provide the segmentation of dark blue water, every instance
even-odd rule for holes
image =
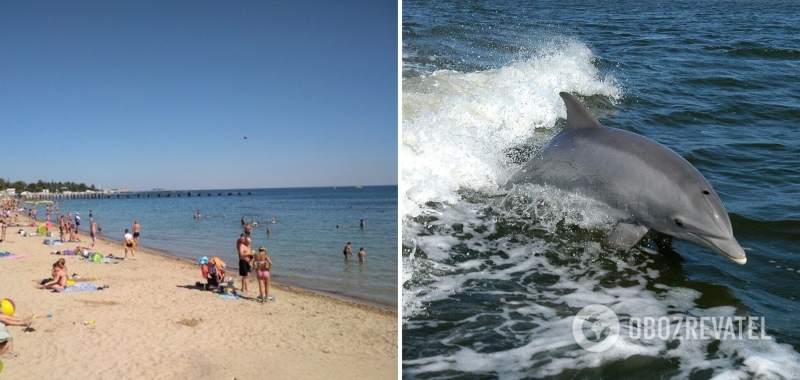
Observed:
[[[685,1],[671,2],[459,2],[403,1],[403,131],[401,205],[403,220],[403,375],[411,378],[796,378],[800,372],[800,328],[796,317],[800,308],[800,156],[800,6],[794,2]],[[608,251],[597,244],[609,227],[602,214],[581,199],[537,189],[521,196],[502,191],[502,185],[563,126],[565,112],[558,91],[576,93],[604,125],[638,133],[666,145],[692,163],[708,179],[729,211],[735,235],[749,257],[746,266],[736,266],[704,247],[652,232],[630,253]],[[579,309],[594,302],[610,307],[624,322],[638,316],[761,316],[771,341],[673,340],[642,341],[622,338],[610,350],[594,354],[579,348],[569,327]]]
[[[88,216],[90,209],[103,229],[103,236],[121,241],[126,228],[131,229],[135,219],[141,223],[140,245],[194,260],[202,256],[218,255],[232,267],[239,265],[235,243],[242,231],[240,219],[244,216],[249,224],[254,220],[260,223],[252,231],[253,247],[265,246],[274,263],[273,277],[276,282],[329,292],[394,309],[397,303],[397,186],[368,186],[360,190],[353,187],[215,190],[193,190],[193,196],[143,197],[82,200],[67,200],[60,205],[61,214],[81,212],[85,231],[88,227]],[[368,258],[363,263],[355,259],[345,261],[341,251],[348,241],[352,242],[354,255],[363,246]],[[202,216],[199,220],[192,217],[198,208]],[[39,215],[44,216],[44,206],[39,205]],[[365,222],[364,230],[359,227],[361,219]],[[110,253],[123,254],[121,245],[119,251]]]

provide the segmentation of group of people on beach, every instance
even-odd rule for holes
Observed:
[[[245,292],[249,291],[248,284],[248,276],[250,272],[255,271],[259,287],[259,295],[257,299],[260,302],[265,302],[272,299],[269,292],[270,273],[273,263],[264,246],[259,247],[257,254],[251,247],[252,241],[251,235],[252,229],[249,224],[243,223],[243,231],[236,243],[236,247],[239,259],[239,273],[242,277],[241,286],[241,290]],[[245,221],[243,216],[242,221]]]
[[[18,226],[19,210],[19,200],[15,199],[7,199],[3,201],[2,211],[0,214],[0,226],[2,230],[0,237],[0,243],[5,242],[6,238],[7,228],[13,226]],[[12,214],[14,215],[13,220],[12,219]]]

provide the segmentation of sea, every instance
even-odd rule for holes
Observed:
[[[237,240],[243,231],[241,221],[244,216],[247,223],[258,222],[251,235],[253,250],[264,245],[273,263],[270,279],[275,282],[321,292],[360,303],[397,311],[398,239],[397,186],[339,187],[201,190],[123,193],[100,199],[67,199],[59,202],[60,214],[79,213],[82,219],[81,230],[88,234],[90,211],[102,229],[102,237],[122,242],[125,229],[132,230],[135,219],[141,224],[140,246],[196,262],[202,256],[219,256],[228,266],[228,273],[233,275],[239,288]],[[353,257],[345,261],[343,250],[347,241],[352,243]],[[363,247],[366,253],[366,261],[360,262],[355,254]],[[185,279],[188,285],[202,280],[198,265],[198,277]],[[45,217],[45,205],[37,205],[39,219]],[[125,255],[121,243],[119,249],[108,254]],[[199,220],[193,216],[197,211],[200,215]]]
[[[401,218],[402,377],[413,379],[800,379],[800,108],[800,3],[789,1],[425,1],[402,2],[402,109],[400,209]],[[727,208],[736,237],[749,261],[741,267],[702,246],[650,231],[638,245],[624,253],[599,245],[611,225],[602,208],[577,194],[562,194],[546,187],[503,188],[510,177],[563,127],[566,113],[559,91],[575,94],[605,126],[637,133],[665,145],[694,165],[709,181]],[[584,348],[584,342],[604,343],[612,335],[618,339],[597,352]],[[586,307],[610,310],[618,323],[616,332],[609,313],[580,314]]]

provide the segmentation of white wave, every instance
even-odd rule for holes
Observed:
[[[464,188],[492,192],[509,177],[515,168],[506,156],[505,151],[526,141],[534,135],[534,130],[552,128],[559,118],[566,118],[566,111],[558,92],[565,91],[587,95],[602,95],[615,99],[621,96],[622,91],[613,77],[602,77],[593,63],[594,57],[585,45],[576,41],[548,44],[530,59],[513,63],[499,69],[469,73],[439,71],[425,77],[406,79],[403,83],[403,106],[401,211],[404,216],[415,216],[422,212],[422,204],[432,201],[453,203],[458,200],[457,189]]]
[[[601,353],[589,353],[578,346],[571,337],[571,325],[577,310],[589,304],[605,304],[620,316],[624,334],[632,317],[689,316],[735,316],[736,310],[729,306],[704,309],[697,306],[698,290],[659,283],[661,272],[648,248],[636,249],[624,255],[605,252],[595,240],[570,237],[563,226],[589,233],[610,226],[602,204],[574,195],[535,186],[518,186],[508,195],[502,187],[519,166],[507,153],[512,148],[543,145],[554,133],[543,133],[567,115],[558,92],[565,91],[587,96],[601,95],[616,101],[623,93],[615,78],[602,76],[594,66],[592,52],[577,40],[546,45],[534,56],[494,70],[466,73],[438,71],[423,77],[403,80],[402,180],[400,187],[404,253],[402,263],[403,322],[406,333],[439,326],[429,344],[444,347],[428,356],[404,360],[404,377],[426,377],[448,369],[467,374],[491,374],[510,379],[557,375],[567,371],[599,367],[637,355],[677,363],[676,378],[686,378],[706,369],[713,378],[786,378],[800,372],[800,355],[789,346],[775,341],[723,341],[683,340],[677,345],[666,340],[636,340],[623,335],[612,348]],[[477,200],[468,199],[475,192]]]

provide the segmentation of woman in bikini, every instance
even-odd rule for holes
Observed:
[[[64,264],[57,262],[53,264],[53,279],[45,284],[37,284],[35,288],[42,289],[49,289],[62,290],[66,289],[67,285],[67,276],[65,271]]]
[[[269,295],[269,289],[270,273],[272,262],[267,253],[266,248],[262,246],[259,249],[258,253],[255,257],[253,263],[253,267],[255,270],[258,283],[260,296],[258,298],[259,302],[267,302]]]

